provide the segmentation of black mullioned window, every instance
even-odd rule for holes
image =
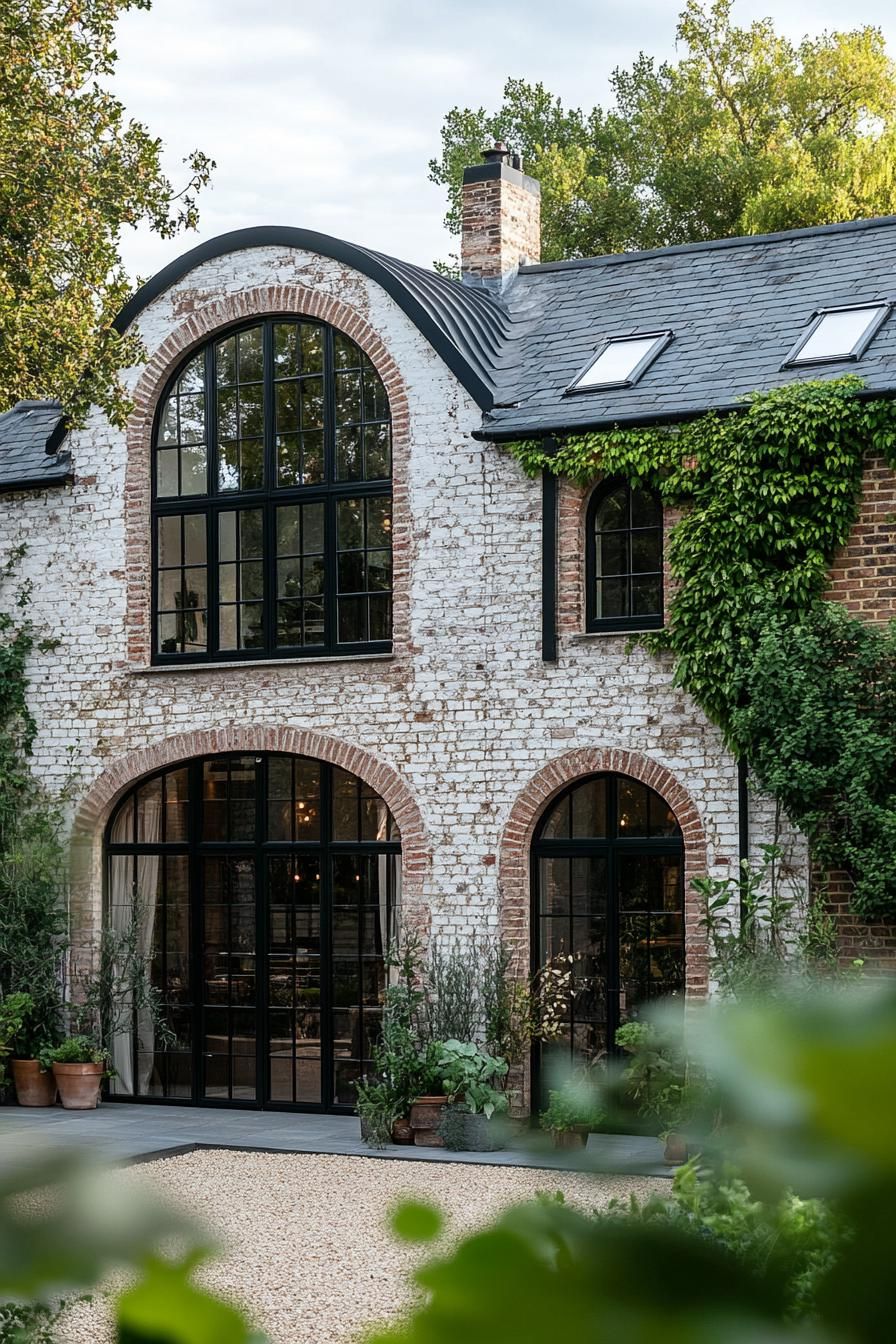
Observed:
[[[153,586],[154,658],[155,662],[210,661],[385,652],[391,648],[392,579],[391,416],[385,388],[369,359],[351,339],[325,324],[305,319],[270,318],[225,331],[189,358],[172,378],[158,409],[153,440]]]
[[[589,506],[586,537],[587,628],[592,631],[637,630],[660,627],[663,623],[663,518],[661,501],[654,492],[645,488],[634,488],[625,482],[611,481],[596,489]]]

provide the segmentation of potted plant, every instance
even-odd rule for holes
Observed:
[[[448,1040],[443,1044],[440,1065],[446,1100],[440,1126],[440,1134],[446,1147],[455,1151],[497,1151],[504,1147],[505,1137],[500,1125],[492,1125],[493,1117],[503,1115],[508,1109],[508,1096],[494,1084],[507,1078],[508,1061],[490,1055],[471,1042]]]
[[[392,1089],[386,1081],[380,1079],[365,1077],[356,1083],[357,1101],[357,1112],[359,1117],[362,1139],[371,1147],[383,1147],[393,1137],[393,1129],[399,1118],[396,1098]]]
[[[109,1053],[88,1036],[70,1036],[60,1044],[42,1052],[40,1062],[43,1067],[52,1069],[63,1107],[67,1109],[94,1109],[98,1105],[100,1089],[103,1078],[109,1071]]]
[[[3,1080],[3,1058],[12,1054],[10,1065],[18,1103],[24,1106],[49,1106],[54,1104],[56,1097],[56,1086],[51,1070],[42,1067],[38,1057],[41,1046],[36,1043],[35,1001],[30,994],[21,992],[7,996],[0,1004],[0,1081]]]
[[[561,1089],[549,1091],[549,1106],[540,1115],[540,1127],[550,1133],[555,1147],[559,1149],[576,1149],[585,1147],[589,1133],[598,1127],[603,1118],[603,1113],[597,1105],[590,1085],[583,1080],[570,1079]]]
[[[442,1082],[442,1070],[440,1062],[443,1046],[441,1042],[432,1041],[417,1050],[416,1064],[412,1074],[413,1090],[409,1110],[409,1120],[414,1136],[414,1145],[443,1147],[444,1143],[439,1131],[444,1112],[448,1101]]]

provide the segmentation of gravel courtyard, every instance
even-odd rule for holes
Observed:
[[[396,1161],[339,1156],[199,1151],[121,1170],[121,1181],[141,1186],[170,1201],[210,1226],[223,1244],[225,1254],[202,1272],[203,1281],[220,1293],[244,1304],[274,1344],[337,1344],[357,1338],[360,1328],[397,1315],[413,1301],[406,1275],[433,1247],[408,1247],[394,1242],[385,1223],[390,1209],[401,1197],[411,1195],[435,1202],[446,1215],[447,1227],[440,1248],[511,1204],[544,1192],[562,1190],[569,1201],[587,1209],[601,1207],[613,1199],[668,1190],[668,1182],[644,1177],[588,1176],[522,1168]],[[59,1325],[57,1337],[61,1344],[103,1343],[112,1339],[102,1298],[73,1305]]]

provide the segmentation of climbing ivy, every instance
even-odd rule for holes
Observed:
[[[896,402],[862,397],[862,380],[850,376],[830,382],[810,381],[751,395],[740,414],[708,414],[683,424],[611,429],[566,437],[553,457],[541,441],[513,444],[511,450],[530,475],[546,468],[585,486],[601,475],[617,475],[658,490],[663,502],[683,511],[670,536],[668,558],[675,586],[665,629],[639,638],[651,652],[672,651],[676,678],[721,729],[731,750],[746,756],[760,785],[771,792],[808,836],[818,858],[830,866],[848,868],[856,883],[854,906],[862,914],[896,914],[896,782],[892,719],[880,718],[892,695],[894,638],[839,613],[833,623],[822,609],[831,561],[856,520],[865,454],[878,453],[896,467]],[[838,673],[824,694],[818,678],[824,650]],[[849,782],[835,766],[837,744],[855,770]],[[813,750],[822,740],[834,755],[821,770]],[[832,688],[849,684],[849,693],[839,698]],[[860,836],[849,823],[861,814]],[[784,732],[798,721],[802,731]]]

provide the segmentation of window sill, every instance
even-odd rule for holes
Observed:
[[[335,664],[360,664],[391,661],[397,656],[392,652],[362,654],[326,655],[306,657],[213,662],[209,661],[143,665],[129,667],[126,674],[136,676],[190,672],[214,673],[223,671],[293,667],[305,667]]]
[[[627,639],[646,634],[656,634],[665,627],[653,625],[637,629],[588,631],[580,632],[569,636],[569,643],[574,645],[579,644],[586,644],[591,641],[610,638],[621,639]]]

